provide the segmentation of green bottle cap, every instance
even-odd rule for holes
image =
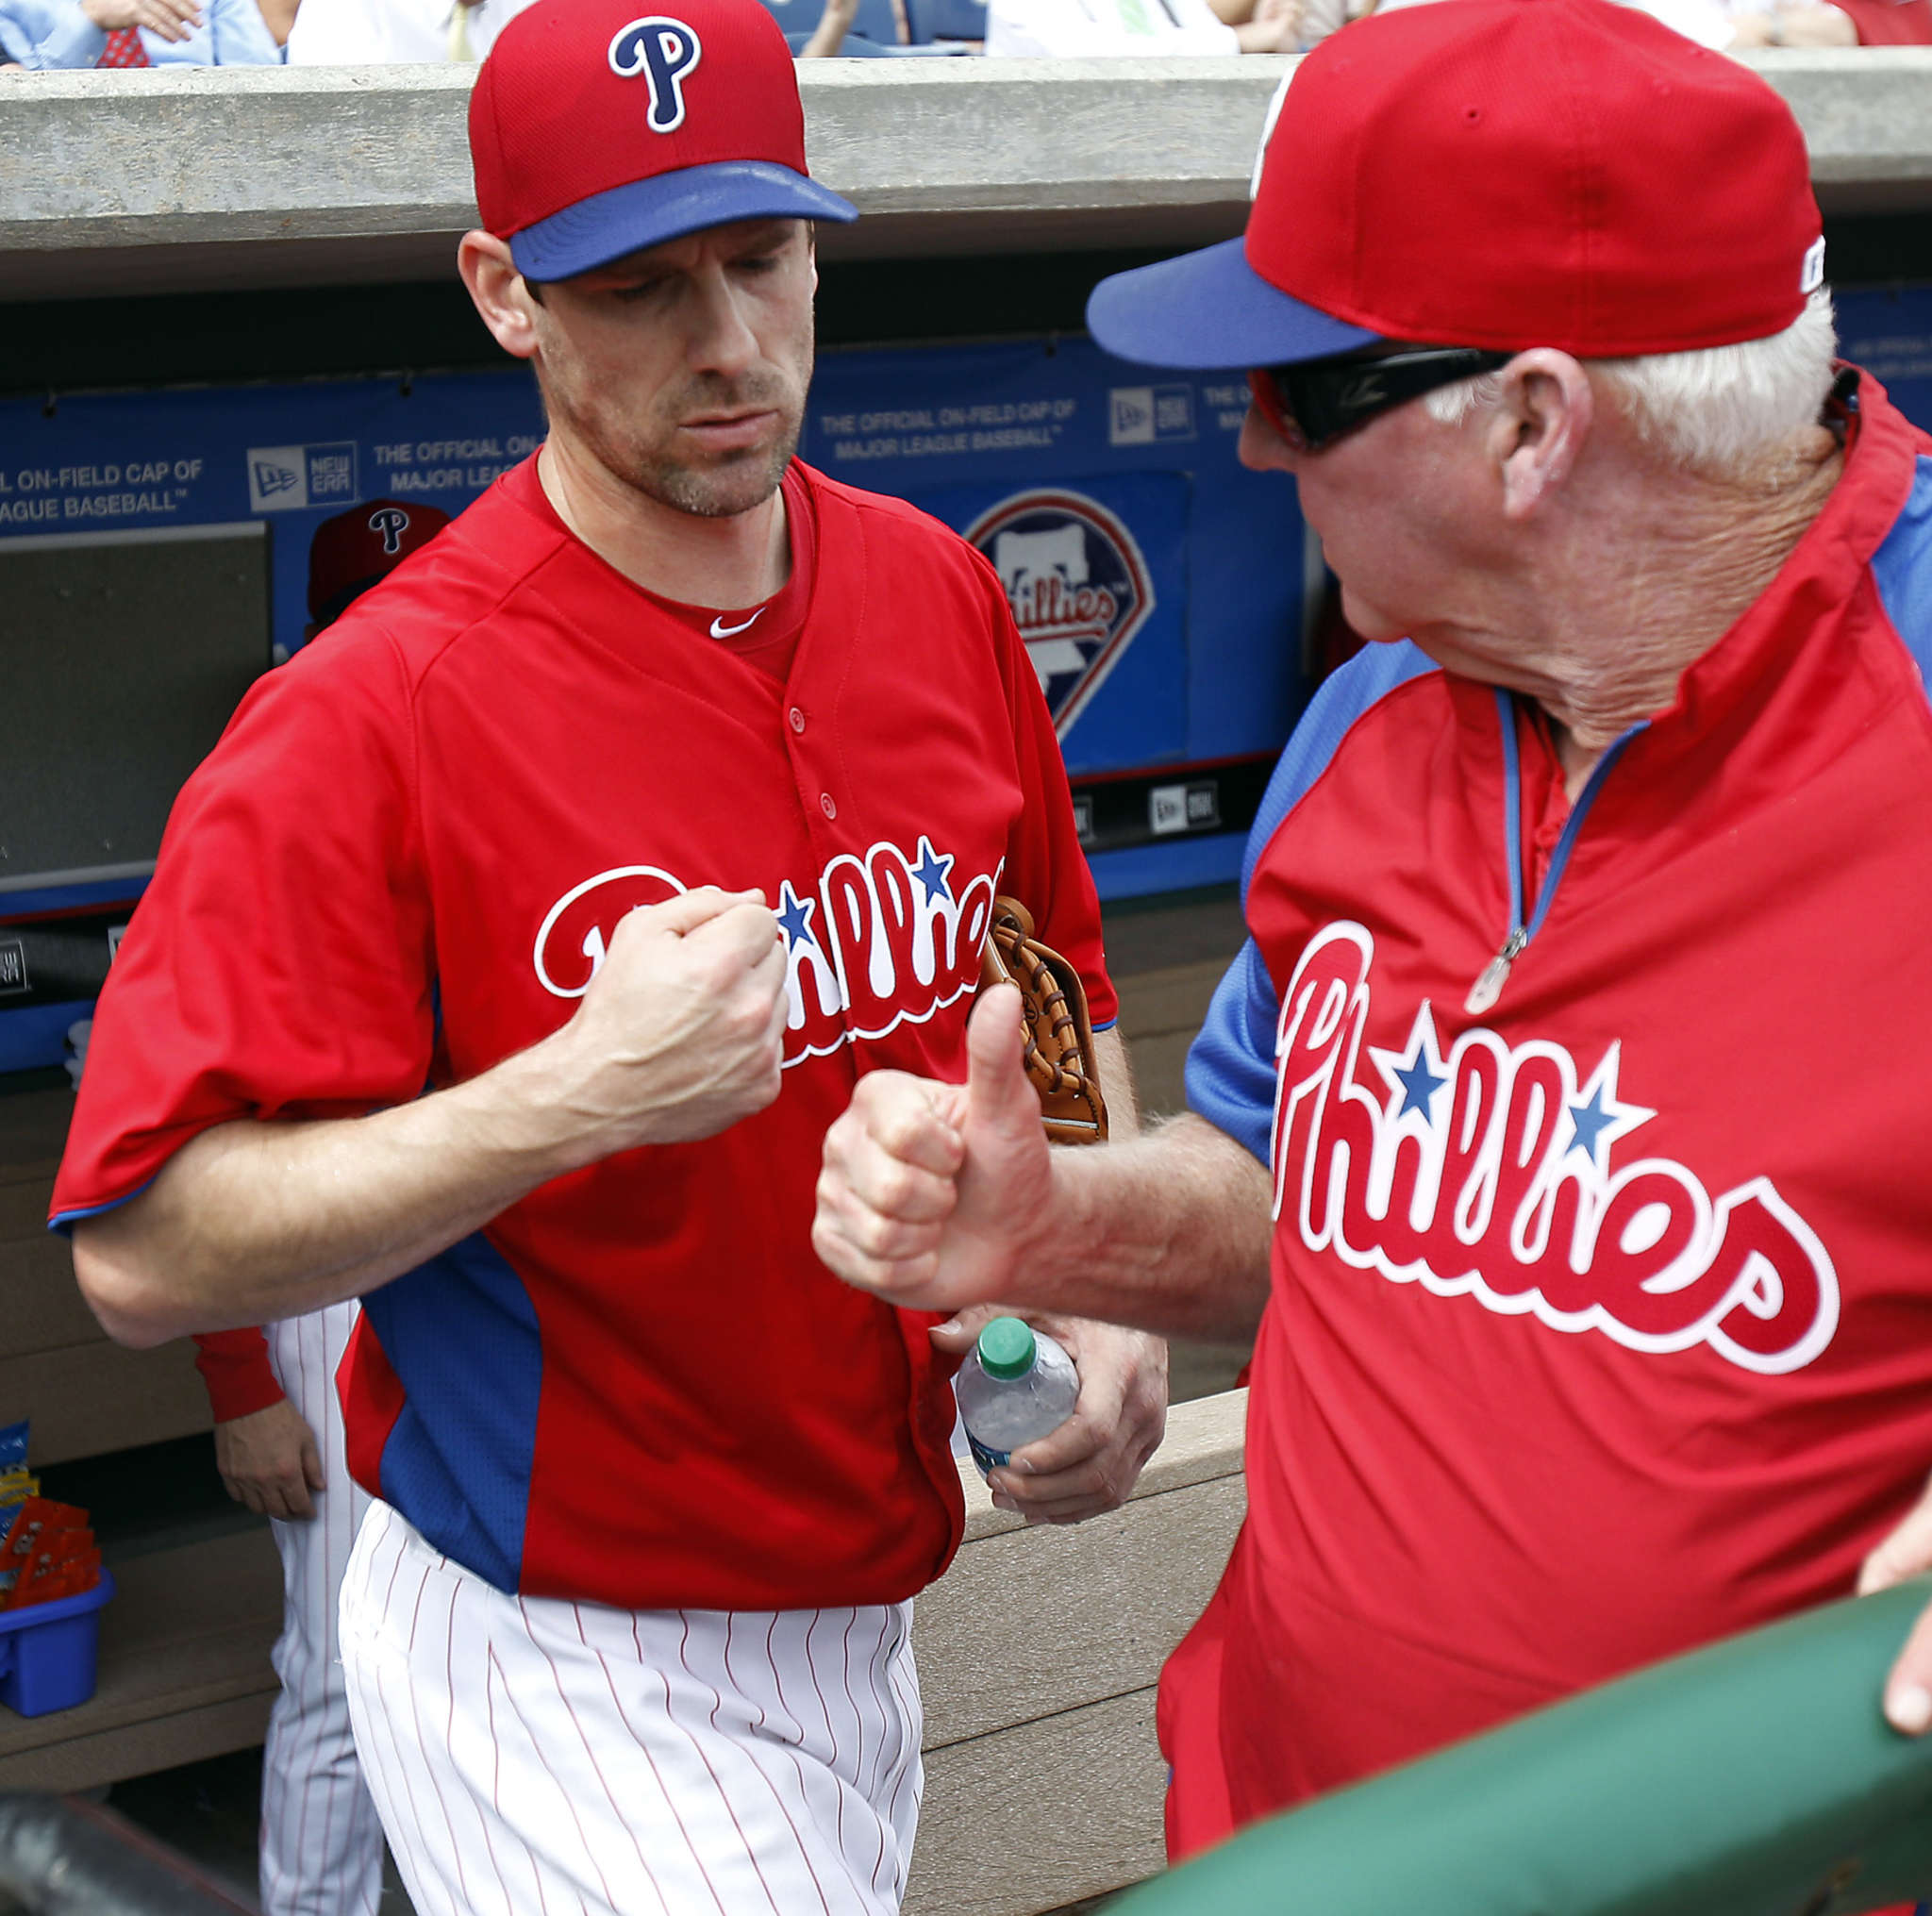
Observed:
[[[1036,1345],[1033,1330],[1023,1321],[1012,1317],[1000,1317],[991,1321],[979,1334],[976,1348],[981,1366],[988,1375],[1005,1380],[1020,1377],[1030,1370],[1035,1360]]]

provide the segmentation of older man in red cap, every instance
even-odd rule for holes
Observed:
[[[1126,1146],[1051,1162],[1026,1132],[1009,1029],[991,1001],[975,1022],[966,1087],[872,1076],[829,1140],[816,1241],[849,1280],[904,1305],[954,1309],[1021,1284],[1026,1301],[1190,1335],[1258,1334],[1248,1415],[1248,1519],[1215,1599],[1165,1672],[1160,1714],[1176,1854],[1269,1811],[1707,1639],[1926,1563],[1925,1518],[1902,1529],[1932,1460],[1932,994],[1924,990],[1932,828],[1932,446],[1856,368],[1839,368],[1803,138],[1777,96],[1747,70],[1606,0],[1460,0],[1352,25],[1305,60],[1278,98],[1245,239],[1105,281],[1088,308],[1095,338],[1127,359],[1249,373],[1243,460],[1291,475],[1369,649],[1324,686],[1288,747],[1253,835],[1242,882],[1250,935],[1190,1057],[1190,1116]],[[1922,1730],[1932,1703],[1912,1663],[1890,1692],[1895,1722]]]
[[[545,445],[255,692],[183,797],[106,997],[55,1201],[86,1292],[111,1331],[135,1342],[364,1299],[342,1375],[348,1471],[374,1500],[342,1584],[341,1650],[365,1774],[419,1912],[891,1912],[905,1884],[921,1779],[909,1599],[944,1568],[963,1528],[949,1377],[966,1333],[842,1287],[812,1258],[808,1236],[822,1137],[865,1068],[958,1075],[995,890],[1017,894],[1084,975],[1100,1024],[1115,1009],[1054,731],[997,579],[967,544],[908,507],[830,483],[793,458],[812,360],[813,223],[854,214],[806,172],[801,102],[782,33],[756,0],[675,0],[642,17],[622,0],[542,0],[505,26],[475,86],[470,126],[483,226],[463,239],[458,265],[485,325],[535,371],[551,426]],[[1159,1340],[1070,1323],[1082,1398],[1063,1428],[1016,1455],[1000,1493],[1042,1521],[1072,1521],[1119,1502],[1158,1436],[1165,1395]],[[1131,1109],[1117,1037],[1097,1044],[1116,1108]]]

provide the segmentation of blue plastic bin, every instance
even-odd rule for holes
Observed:
[[[39,1716],[88,1702],[95,1689],[100,1609],[115,1593],[112,1575],[103,1568],[97,1587],[77,1595],[0,1613],[0,1703],[23,1716]]]

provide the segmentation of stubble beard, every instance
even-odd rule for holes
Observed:
[[[545,395],[550,409],[567,408],[573,433],[607,471],[650,500],[692,516],[709,519],[735,517],[763,504],[779,488],[802,433],[804,400],[810,370],[808,362],[794,393],[781,377],[761,377],[733,388],[707,380],[698,391],[680,393],[675,402],[653,408],[658,416],[644,431],[624,432],[623,423],[599,417],[573,393]],[[702,409],[734,410],[743,408],[769,408],[780,415],[780,435],[772,444],[726,454],[708,465],[675,458],[667,449],[675,435],[677,419]]]
[[[753,509],[776,491],[796,450],[802,420],[788,420],[778,441],[767,449],[750,449],[709,467],[699,467],[662,458],[613,467],[639,491],[663,505],[700,518],[726,518]]]

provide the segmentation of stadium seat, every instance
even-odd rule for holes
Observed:
[[[940,40],[983,41],[987,33],[988,0],[906,0],[911,42],[916,44],[927,44]]]
[[[892,0],[859,0],[858,11],[847,40],[858,36],[880,47],[900,44],[900,29]],[[762,0],[764,4],[781,25],[794,52],[814,30],[824,10],[824,0]]]
[[[889,58],[912,49],[875,43],[855,31],[847,32],[836,57],[844,58]],[[786,36],[789,48],[795,58],[802,54],[811,36],[808,32],[792,32]]]

